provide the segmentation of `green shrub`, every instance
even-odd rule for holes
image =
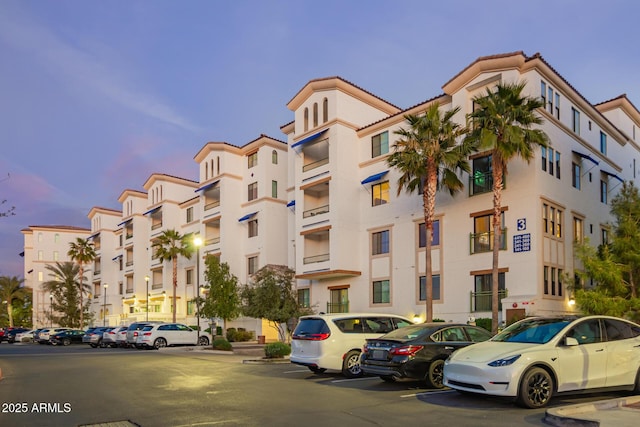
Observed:
[[[243,330],[238,329],[237,333],[235,338],[237,342],[245,342],[254,339],[254,335],[253,331],[249,331]]]
[[[222,334],[222,326],[217,326],[216,329],[216,335],[221,336]]]
[[[270,344],[265,345],[264,351],[267,358],[282,358],[287,355],[291,354],[291,348],[289,344],[281,342],[268,343]]]
[[[491,332],[492,328],[492,319],[490,318],[477,318],[475,321],[476,326],[482,327],[483,328],[490,332]]]
[[[213,341],[212,345],[213,349],[227,351],[232,351],[232,346],[230,342],[222,338]]]
[[[236,328],[228,328],[226,332],[226,337],[229,342],[236,342],[236,338],[237,332]]]
[[[432,322],[441,323],[445,322],[445,320],[443,319],[438,318],[434,318],[433,317]]]

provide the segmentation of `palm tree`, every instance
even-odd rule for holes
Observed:
[[[43,289],[49,292],[54,297],[51,299],[52,307],[52,311],[60,314],[55,323],[65,327],[77,327],[82,324],[83,319],[82,315],[85,307],[80,304],[80,310],[78,301],[83,291],[87,293],[91,287],[87,284],[80,284],[78,278],[80,269],[79,265],[72,262],[57,262],[52,265],[45,265],[45,268],[50,271],[49,275],[52,279],[43,283]],[[51,314],[51,322],[54,323],[53,314]]]
[[[433,297],[431,252],[436,195],[437,190],[446,189],[452,195],[464,188],[464,184],[456,174],[457,170],[469,172],[467,157],[472,151],[472,145],[466,142],[458,143],[458,138],[467,132],[466,128],[452,121],[453,117],[459,112],[458,108],[441,113],[439,103],[434,103],[428,107],[423,115],[404,115],[411,128],[395,131],[402,138],[395,143],[394,152],[387,160],[389,166],[398,168],[401,173],[398,183],[398,196],[404,187],[408,193],[421,192],[425,223],[425,246],[426,268],[425,276],[426,310],[426,322],[433,320]]]
[[[12,304],[15,299],[24,300],[27,295],[27,290],[22,285],[25,279],[20,279],[16,276],[8,277],[10,276],[0,276],[0,303],[6,303],[9,323],[9,327],[14,327],[13,318],[13,308]]]
[[[80,328],[84,327],[83,291],[84,273],[84,265],[89,263],[95,260],[96,254],[94,246],[88,239],[76,238],[76,242],[70,242],[70,248],[67,254],[71,259],[79,264],[79,276],[80,280],[79,284],[80,294],[79,292],[80,314]]]
[[[172,260],[172,271],[173,295],[172,306],[173,322],[176,322],[176,300],[177,278],[177,262],[178,256],[183,256],[189,260],[194,252],[192,241],[190,234],[182,235],[174,229],[170,230],[165,230],[157,239],[153,244],[154,250],[154,257],[158,258],[161,262],[168,260]]]
[[[469,116],[472,128],[466,139],[477,145],[479,150],[490,150],[491,155],[493,186],[493,216],[492,220],[493,234],[492,293],[492,332],[496,333],[498,329],[499,283],[498,267],[501,229],[501,203],[504,180],[507,175],[507,164],[513,158],[520,157],[529,163],[534,156],[535,147],[549,147],[549,138],[543,130],[534,127],[542,124],[543,120],[535,111],[545,105],[539,98],[523,96],[522,92],[526,86],[526,81],[518,83],[498,83],[493,90],[488,88],[485,94],[474,97],[476,108]]]

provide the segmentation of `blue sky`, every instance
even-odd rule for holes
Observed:
[[[20,230],[31,225],[71,225],[89,227],[87,214],[93,206],[121,209],[116,199],[125,188],[140,189],[151,173],[166,173],[194,180],[197,176],[196,154],[208,141],[222,141],[241,146],[263,133],[284,141],[280,126],[294,119],[285,104],[311,79],[338,75],[404,109],[442,93],[442,85],[479,56],[521,51],[530,56],[538,52],[589,101],[596,103],[624,94],[640,108],[639,2],[633,1],[541,0],[533,2],[492,0],[402,1],[295,0],[287,1],[141,0],[113,1],[57,0],[0,0],[0,200],[8,199],[0,208],[15,206],[15,216],[0,219],[0,275],[23,276],[23,237]]]

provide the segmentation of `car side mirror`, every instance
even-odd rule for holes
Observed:
[[[576,338],[572,337],[565,337],[565,346],[578,346],[579,344],[578,340]]]

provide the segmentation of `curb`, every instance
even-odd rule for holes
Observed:
[[[565,407],[548,409],[545,414],[543,421],[548,424],[554,426],[567,426],[571,427],[575,426],[594,427],[600,426],[600,422],[594,415],[600,411],[617,409],[624,410],[629,410],[635,413],[635,408],[626,408],[626,407],[640,404],[640,396],[630,396],[632,397],[620,398],[585,404],[570,405]]]

